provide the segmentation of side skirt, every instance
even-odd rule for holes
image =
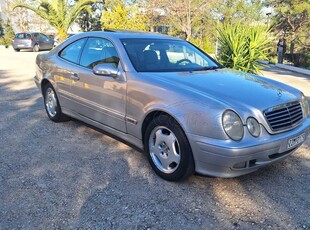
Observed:
[[[86,117],[82,116],[81,115],[63,107],[62,108],[62,112],[67,115],[81,121],[86,123],[97,128],[106,132],[117,138],[119,138],[135,146],[139,149],[142,150],[144,149],[143,145],[142,140],[139,139],[133,136],[114,129],[110,127],[98,122]]]

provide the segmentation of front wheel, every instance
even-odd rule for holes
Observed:
[[[194,162],[192,153],[190,145],[181,127],[175,120],[170,117],[166,115],[160,115],[153,120],[149,125],[146,131],[145,140],[145,148],[149,162],[156,173],[161,177],[166,180],[171,181],[177,181],[184,180],[193,174],[194,170]]]
[[[44,99],[44,103],[47,114],[51,121],[58,122],[65,121],[69,120],[69,117],[68,117],[62,113],[58,98],[54,89],[51,84],[46,85],[43,90]]]

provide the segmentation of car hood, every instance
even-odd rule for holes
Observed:
[[[251,74],[228,69],[217,69],[219,70],[192,72],[169,73],[140,73],[147,78],[151,77],[153,81],[159,81],[173,86],[173,89],[183,93],[189,92],[203,96],[212,98],[222,102],[223,103],[234,108],[237,106],[246,107],[253,107],[261,110],[290,101],[298,100],[299,91],[289,86],[275,81]]]

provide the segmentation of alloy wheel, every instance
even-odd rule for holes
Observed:
[[[155,165],[161,172],[165,173],[170,174],[176,171],[180,163],[181,155],[179,143],[174,133],[166,127],[161,126],[155,128],[151,133],[149,140],[149,145],[150,155],[152,160]]]
[[[45,97],[45,103],[48,114],[52,117],[56,116],[57,112],[57,101],[55,93],[53,90],[54,89],[49,88],[46,90]]]

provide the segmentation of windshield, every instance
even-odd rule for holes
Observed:
[[[186,41],[169,39],[123,39],[121,40],[130,59],[136,71],[141,72],[172,72],[195,71],[207,70],[221,68],[220,66],[198,49]]]

